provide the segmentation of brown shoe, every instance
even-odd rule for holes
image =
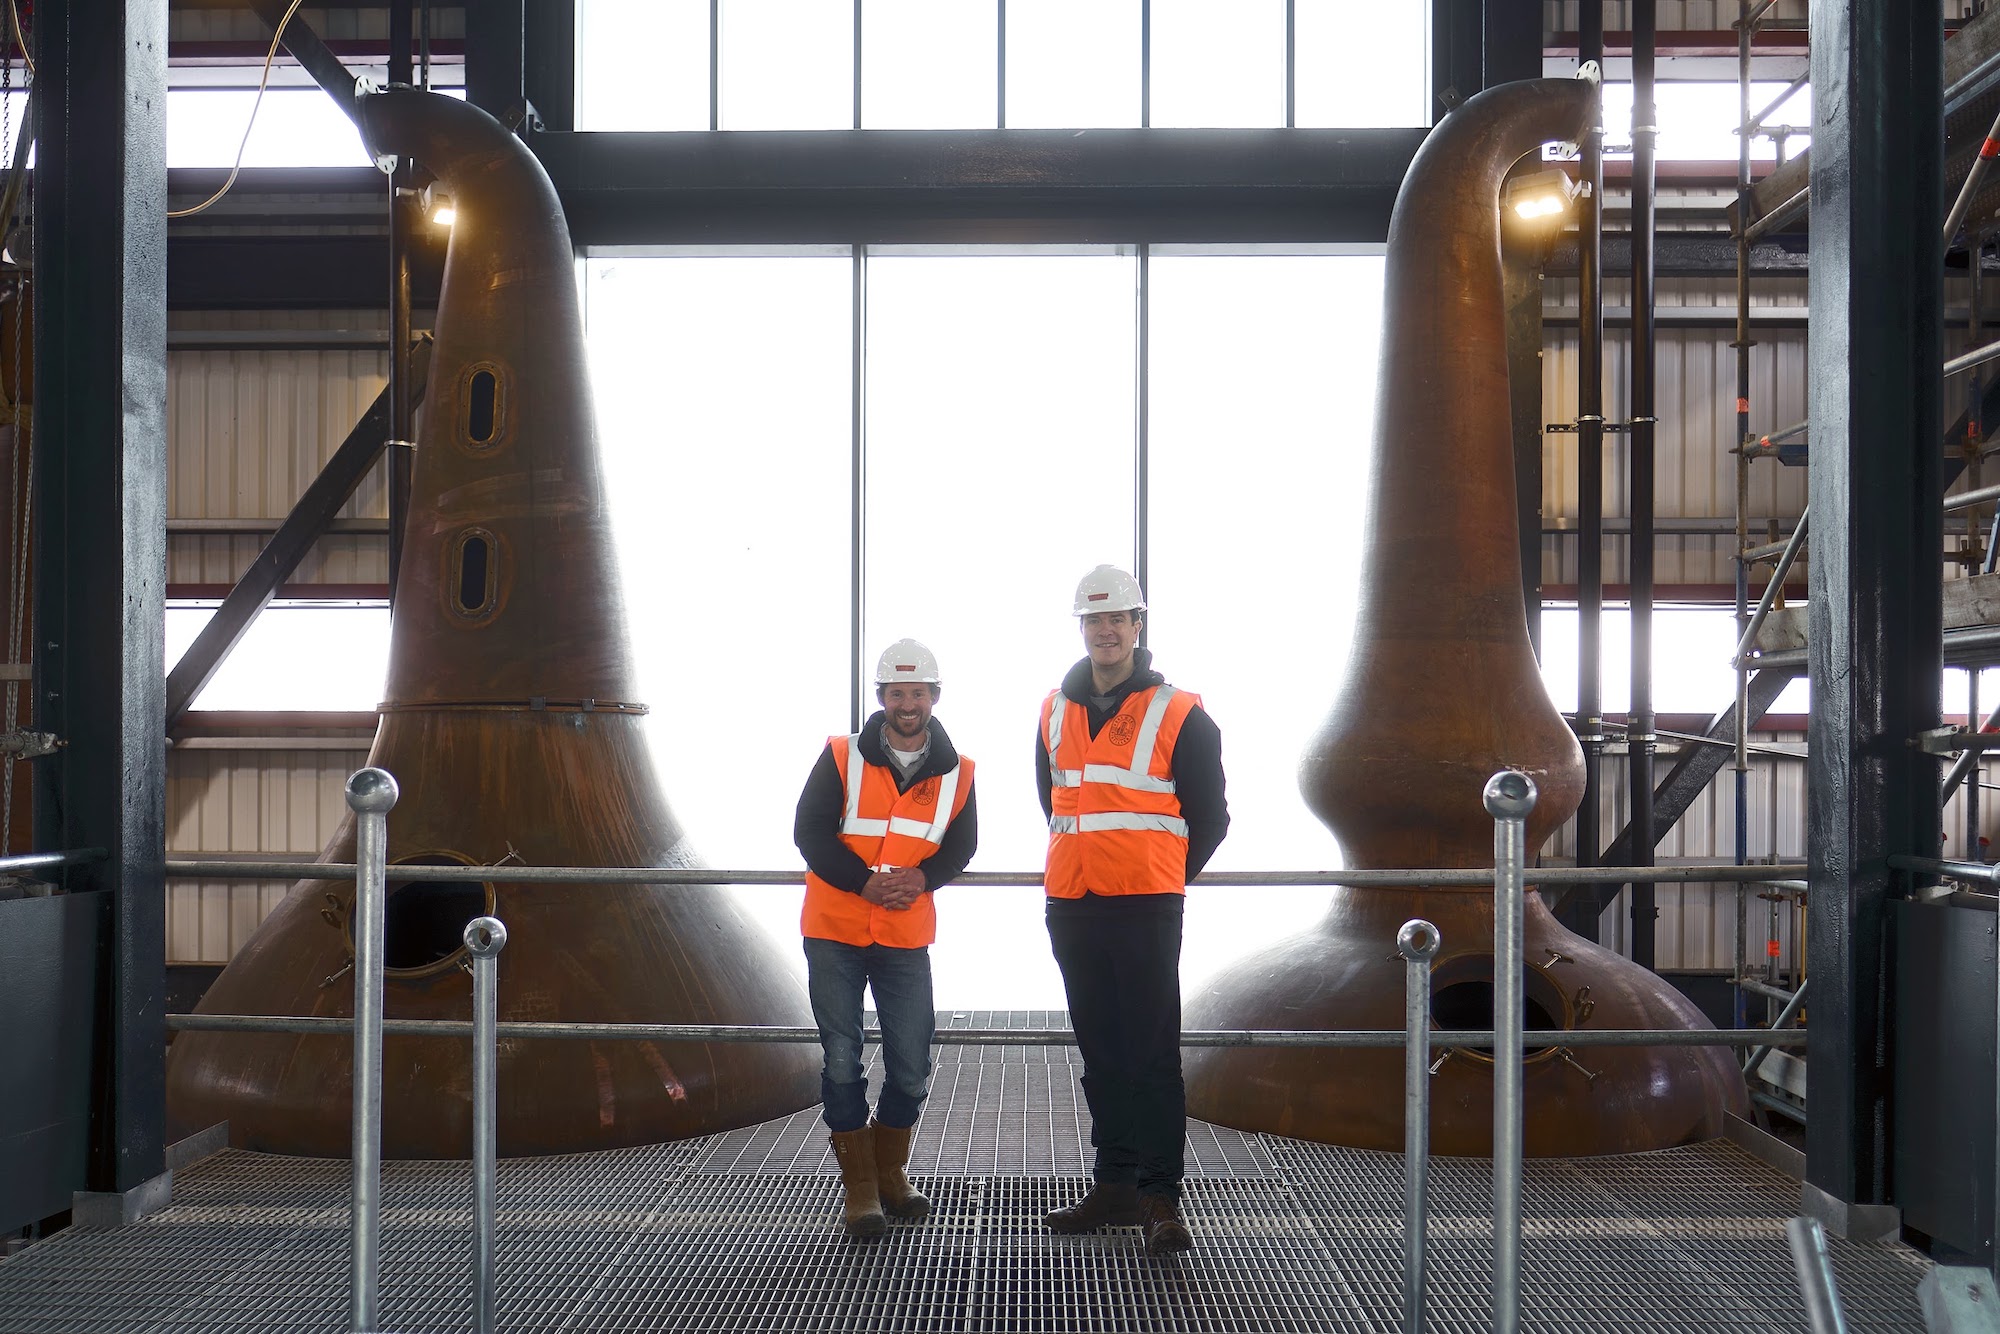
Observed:
[[[904,1219],[924,1219],[930,1211],[929,1200],[914,1188],[906,1174],[914,1127],[892,1128],[871,1120],[874,1142],[876,1175],[882,1207],[890,1214]]]
[[[886,1229],[886,1220],[882,1208],[877,1184],[874,1139],[872,1131],[865,1126],[852,1131],[834,1132],[829,1137],[841,1170],[844,1191],[843,1223],[849,1235],[856,1238],[879,1237]]]
[[[1074,1204],[1054,1210],[1045,1215],[1045,1225],[1054,1232],[1068,1234],[1087,1232],[1103,1226],[1130,1226],[1140,1223],[1140,1203],[1135,1182],[1112,1183],[1096,1182],[1083,1198]]]
[[[1182,1218],[1177,1198],[1162,1194],[1147,1194],[1139,1197],[1146,1251],[1150,1254],[1162,1254],[1190,1250],[1193,1244],[1191,1232]]]

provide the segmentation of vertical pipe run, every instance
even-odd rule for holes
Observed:
[[[1795,1216],[1787,1222],[1786,1230],[1806,1312],[1808,1328],[1814,1334],[1846,1334],[1846,1325],[1836,1289],[1824,1230],[1816,1219]]]
[[[864,622],[865,418],[865,343],[866,247],[858,244],[853,249],[851,288],[850,445],[851,452],[850,533],[850,732],[859,732],[865,716]]]
[[[377,1329],[382,1111],[383,985],[387,842],[387,816],[400,796],[395,779],[385,770],[364,767],[349,778],[345,798],[356,819],[356,890],[351,920],[355,951],[354,1040],[352,1091],[350,1334],[369,1334]]]
[[[482,916],[467,923],[462,938],[473,960],[473,1132],[472,1155],[473,1210],[473,1334],[492,1334],[495,1329],[495,1241],[497,1125],[497,958],[507,941],[506,928],[497,918]]]
[[[411,285],[409,253],[414,205],[412,163],[398,158],[390,177],[389,202],[390,276],[391,282],[389,372],[390,428],[384,458],[389,516],[388,551],[388,583],[392,605],[398,580],[411,489],[414,387],[411,381]],[[412,83],[412,0],[393,0],[389,7],[388,79],[391,85]]]
[[[1597,866],[1602,842],[1600,823],[1600,782],[1604,736],[1601,696],[1601,628],[1603,601],[1603,301],[1601,275],[1602,251],[1602,98],[1582,147],[1581,170],[1586,191],[1579,216],[1579,291],[1580,305],[1578,430],[1578,691],[1577,728],[1584,761],[1584,791],[1576,817],[1577,865]],[[1604,62],[1603,0],[1582,0],[1579,60]],[[1572,896],[1579,907],[1565,924],[1588,940],[1598,940],[1600,907],[1594,892]]]
[[[1142,243],[1136,249],[1136,389],[1135,420],[1135,575],[1143,589],[1150,578],[1150,276],[1150,245]],[[1150,620],[1141,621],[1140,642],[1145,645]]]
[[[1494,1334],[1519,1334],[1521,1215],[1524,1108],[1523,1103],[1524,951],[1526,820],[1536,804],[1537,788],[1527,774],[1508,769],[1493,776],[1484,789],[1484,805],[1494,820],[1495,891],[1494,1046],[1495,1086],[1493,1162],[1494,1282],[1493,1299]]]
[[[1632,303],[1630,541],[1631,640],[1631,701],[1628,733],[1631,848],[1631,865],[1650,866],[1654,861],[1653,762],[1656,743],[1652,683],[1654,560],[1653,542],[1655,429],[1655,317],[1654,306],[1655,154],[1658,131],[1655,98],[1656,0],[1633,0]],[[1649,969],[1655,965],[1655,888],[1650,883],[1633,885],[1631,901],[1632,959]]]
[[[1739,0],[1738,39],[1738,69],[1740,121],[1737,203],[1737,318],[1734,345],[1736,356],[1736,530],[1738,557],[1736,573],[1736,626],[1740,643],[1749,625],[1748,598],[1749,563],[1740,556],[1748,547],[1749,471],[1750,405],[1749,236],[1751,193],[1750,138],[1753,21],[1750,0]],[[1736,865],[1748,863],[1748,750],[1750,665],[1739,657],[1736,667],[1734,775],[1734,845]],[[1746,994],[1741,984],[1747,973],[1747,885],[1737,885],[1733,1020],[1739,1028],[1747,1022]]]
[[[1426,1255],[1426,1203],[1428,1164],[1431,963],[1442,944],[1438,927],[1421,918],[1404,923],[1397,936],[1397,949],[1406,964],[1405,1202],[1404,1213],[1404,1334],[1420,1334],[1423,1329]]]

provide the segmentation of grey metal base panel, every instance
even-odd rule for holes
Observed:
[[[816,1110],[701,1140],[606,1153],[500,1163],[499,1320],[504,1331],[1029,1331],[1039,1334],[1093,1331],[1397,1331],[1400,1327],[1402,1159],[1191,1123],[1184,1207],[1197,1247],[1181,1257],[1147,1258],[1135,1227],[1064,1238],[1047,1233],[1040,1217],[1086,1188],[1089,1127],[1068,1048],[939,1048],[933,1093],[914,1139],[912,1173],[934,1203],[929,1221],[893,1221],[885,1238],[853,1243],[839,1229],[840,1189]],[[176,1172],[171,1206],[124,1229],[62,1232],[0,1262],[0,1330],[12,1334],[187,1334],[345,1330],[348,1164],[228,1150]],[[1530,1161],[1524,1184],[1524,1328],[1537,1331],[1796,1331],[1806,1327],[1782,1223],[1797,1210],[1799,1184],[1724,1140],[1670,1151],[1614,1158]],[[381,1306],[386,1331],[463,1331],[470,1323],[470,1185],[464,1162],[386,1165]],[[1448,1334],[1490,1329],[1490,1163],[1440,1157],[1431,1170],[1429,1329]],[[1829,1242],[1851,1331],[1923,1331],[1916,1287],[1931,1265],[1909,1247]],[[941,1015],[943,1021],[984,1026],[1060,1024],[1060,1014]]]

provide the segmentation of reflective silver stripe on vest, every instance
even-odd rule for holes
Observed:
[[[1133,746],[1133,757],[1130,768],[1135,775],[1145,776],[1155,748],[1157,737],[1170,701],[1177,692],[1171,685],[1161,684],[1156,691],[1144,716]]]
[[[1093,832],[1119,830],[1132,830],[1162,832],[1183,838],[1187,838],[1187,823],[1179,817],[1123,812],[1085,813],[1074,821],[1074,830],[1056,832]],[[1052,820],[1052,831],[1056,823]]]
[[[1066,770],[1059,767],[1058,753],[1062,735],[1062,719],[1068,704],[1066,697],[1058,693],[1051,699],[1045,737],[1052,786],[1059,788],[1080,786],[1081,772],[1077,770]]]
[[[1158,793],[1174,793],[1177,789],[1173,780],[1156,778],[1147,773],[1123,767],[1099,764],[1088,764],[1080,775],[1082,781],[1114,785],[1134,790]]]
[[[935,844],[941,843],[950,822],[960,774],[960,766],[956,766],[941,778],[935,804],[936,816],[930,823],[898,817],[891,819],[889,823],[891,832],[903,834]]]
[[[1049,821],[1049,827],[1052,834],[1073,834],[1078,832],[1078,818],[1074,816],[1058,815],[1052,815]]]
[[[1052,764],[1051,769],[1052,786],[1062,788],[1070,788],[1079,787],[1086,775],[1086,770],[1057,769]]]
[[[847,762],[845,770],[846,806],[841,828],[843,834],[861,837],[885,837],[890,830],[891,821],[881,819],[861,819],[860,814],[861,772],[865,762],[859,754],[859,733],[847,737]]]

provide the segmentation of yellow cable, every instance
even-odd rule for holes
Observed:
[[[269,75],[286,26],[302,4],[304,0],[292,0],[276,29],[264,62],[256,97],[234,163],[228,176],[216,192],[200,204],[186,209],[167,212],[168,219],[184,218],[204,211],[220,200],[232,186],[240,171],[241,164],[262,98],[266,90]],[[16,0],[9,0],[10,6]]]
[[[20,48],[28,70],[31,76],[35,75],[36,69],[27,45],[20,20],[16,0],[8,0],[13,35]]]

